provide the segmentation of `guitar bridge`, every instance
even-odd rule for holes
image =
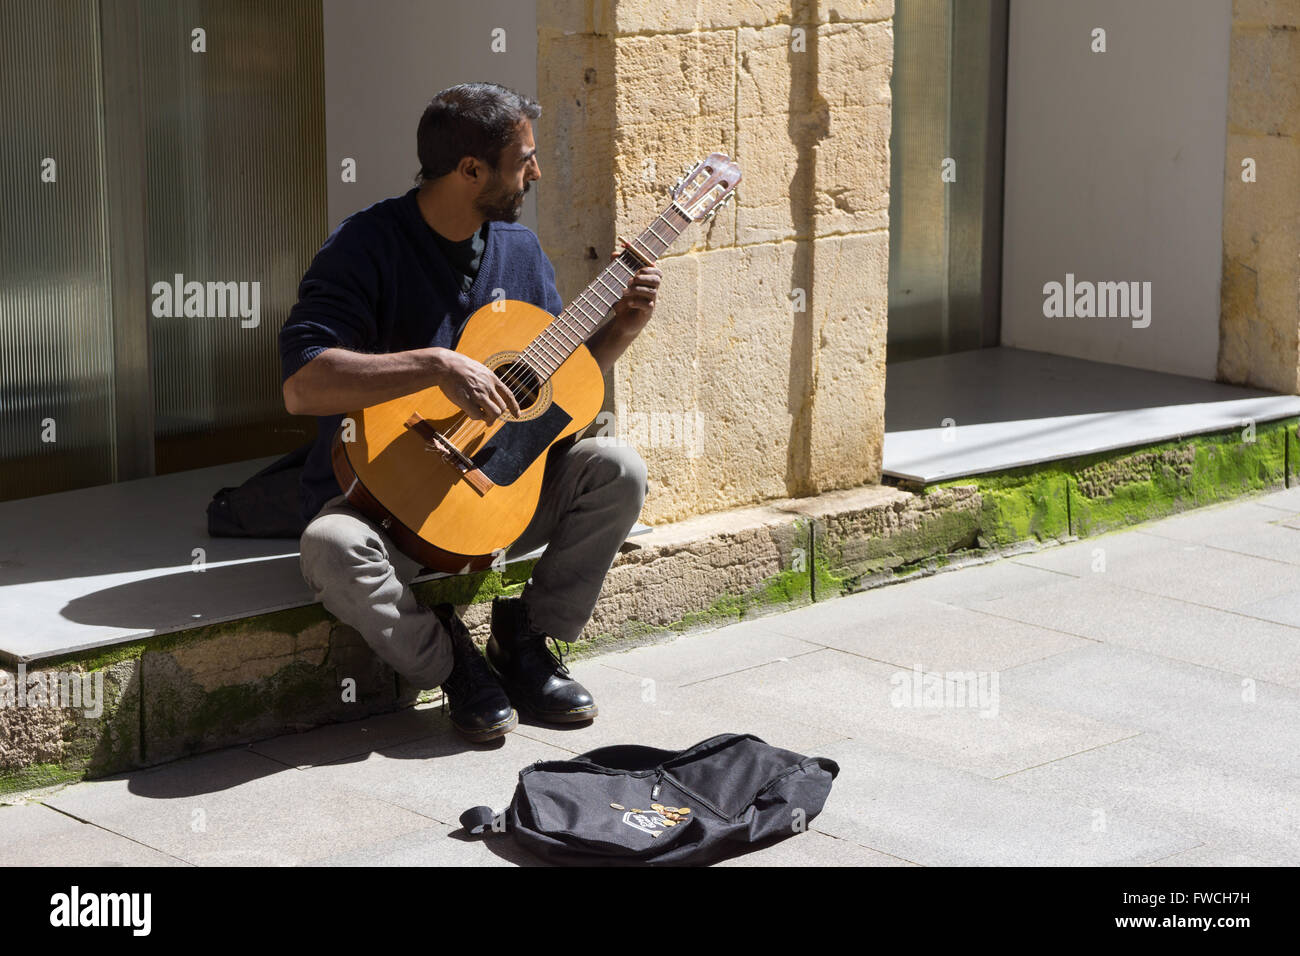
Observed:
[[[448,462],[472,488],[481,495],[486,494],[494,485],[481,471],[474,462],[467,457],[448,439],[437,430],[432,424],[417,413],[412,413],[408,419],[404,422],[404,426],[416,432]]]

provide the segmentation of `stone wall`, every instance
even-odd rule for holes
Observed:
[[[1220,328],[1219,378],[1224,381],[1294,393],[1300,392],[1300,67],[1300,4],[1295,0],[1234,0],[1231,38],[1227,154],[1225,166],[1222,309]],[[1242,182],[1244,159],[1254,159],[1255,182]]]
[[[776,2],[772,0],[562,0],[539,6],[539,98],[544,108],[537,129],[543,179],[539,185],[539,231],[566,301],[587,283],[612,252],[616,235],[636,235],[655,217],[682,168],[715,150],[734,156],[744,173],[735,200],[708,223],[692,226],[660,263],[666,278],[654,319],[613,370],[606,400],[618,432],[638,447],[650,467],[650,488],[642,519],[654,524],[740,505],[878,482],[883,429],[888,253],[890,86],[893,53],[892,0]]]

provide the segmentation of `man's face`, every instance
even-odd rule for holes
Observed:
[[[495,221],[516,222],[522,210],[524,197],[532,181],[540,178],[540,171],[537,162],[531,122],[525,120],[520,123],[518,134],[513,142],[503,150],[498,165],[475,199],[475,209],[486,219]]]

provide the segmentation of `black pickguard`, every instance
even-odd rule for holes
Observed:
[[[470,458],[484,475],[497,486],[509,486],[539,458],[572,420],[571,416],[553,402],[550,407],[538,417],[525,421],[508,421]]]

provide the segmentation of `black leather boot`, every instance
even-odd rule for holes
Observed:
[[[559,723],[570,723],[591,720],[597,715],[598,709],[591,696],[581,684],[571,678],[555,640],[532,626],[522,599],[496,597],[493,601],[491,616],[491,631],[486,650],[487,661],[517,708],[542,720]],[[546,645],[549,639],[556,645],[555,653]]]
[[[432,608],[452,638],[454,668],[443,684],[444,704],[453,725],[460,734],[472,742],[482,742],[502,736],[517,727],[518,718],[507,695],[492,673],[451,604],[443,603]]]

